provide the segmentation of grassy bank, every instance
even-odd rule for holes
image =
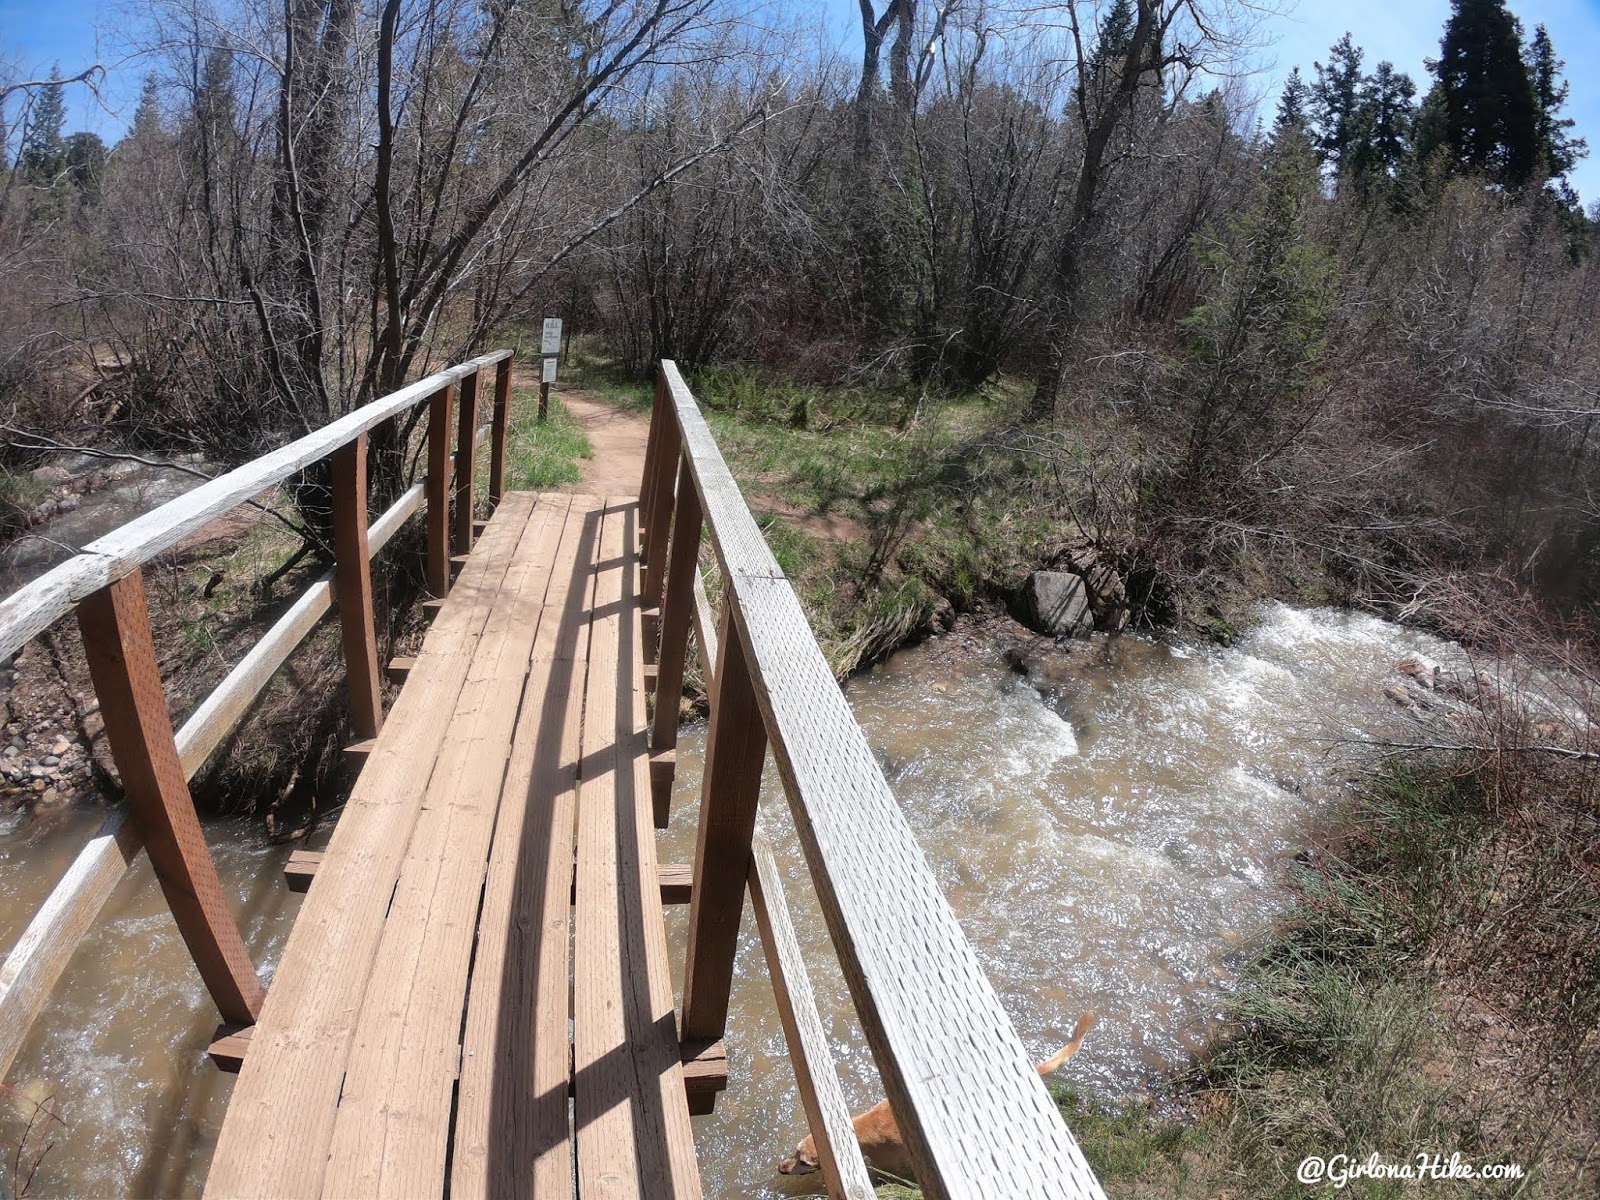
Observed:
[[[557,393],[550,396],[546,421],[538,420],[538,391],[536,387],[513,388],[511,413],[508,421],[506,486],[510,490],[545,490],[577,482],[582,478],[581,461],[593,457],[593,450],[580,424],[569,412]],[[487,455],[478,463],[487,483]]]
[[[825,652],[841,676],[897,646],[947,612],[1005,600],[1037,566],[1059,560],[1068,544],[1080,539],[1069,501],[1057,492],[1053,470],[1008,436],[1020,419],[1024,397],[1010,383],[999,383],[972,395],[934,399],[897,387],[822,388],[740,367],[698,371],[690,380],[718,442],[778,560],[795,584]],[[621,406],[647,408],[650,389],[617,377],[596,347],[579,343],[567,376],[576,384]]]
[[[1354,585],[1329,561],[1312,558],[1296,543],[1261,539],[1195,560],[1196,534],[1149,517],[1160,458],[1113,410],[1089,405],[1044,425],[1029,417],[1026,383],[1002,377],[967,395],[930,395],[902,381],[823,387],[757,368],[727,365],[694,371],[689,380],[734,474],[796,589],[837,672],[843,675],[893,648],[949,611],[1013,605],[1030,572],[1043,568],[1082,570],[1082,556],[1089,553],[1115,573],[1117,600],[1137,628],[1179,628],[1186,634],[1228,642],[1264,595],[1313,604],[1349,600]],[[624,408],[648,409],[651,388],[615,373],[601,346],[580,338],[566,367],[568,380]]]
[[[1236,1031],[1187,1077],[1173,1080],[1153,1103],[1111,1106],[1069,1085],[1053,1085],[1060,1109],[1112,1198],[1302,1197],[1335,1191],[1298,1182],[1297,1167],[1308,1156],[1380,1154],[1389,1163],[1413,1163],[1424,1153],[1477,1166],[1512,1162],[1526,1172],[1519,1181],[1352,1179],[1342,1194],[1361,1197],[1460,1196],[1590,1197],[1600,1174],[1600,837],[1595,764],[1507,757],[1490,760],[1434,759],[1392,763],[1354,795],[1342,843],[1300,868],[1292,882],[1296,904],[1252,958],[1231,1004]]]

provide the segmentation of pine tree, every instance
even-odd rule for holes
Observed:
[[[102,182],[108,151],[102,139],[92,132],[77,132],[67,138],[64,158],[66,174],[84,204],[93,205],[100,201]]]
[[[1115,0],[1100,22],[1094,46],[1087,59],[1087,72],[1090,79],[1097,79],[1106,68],[1118,66],[1125,58],[1135,30],[1135,16],[1132,0]]]
[[[1419,168],[1435,165],[1435,158],[1447,159],[1446,168],[1454,164],[1454,153],[1448,139],[1446,105],[1442,86],[1435,81],[1418,107],[1413,125],[1411,160]]]
[[[1438,79],[1443,107],[1443,136],[1459,168],[1479,172],[1504,187],[1519,188],[1533,176],[1539,164],[1537,108],[1532,79],[1522,57],[1521,25],[1502,0],[1454,0],[1441,45],[1441,58],[1431,65]]]
[[[1565,63],[1557,57],[1546,27],[1540,23],[1529,46],[1527,65],[1534,91],[1537,147],[1542,157],[1544,171],[1553,179],[1563,179],[1587,152],[1586,142],[1569,134],[1576,121],[1559,115],[1568,98],[1569,86],[1562,75]]]
[[[52,69],[51,81],[40,89],[29,116],[18,163],[24,178],[37,185],[49,185],[57,179],[66,167],[66,145],[63,135],[65,119],[65,91],[58,66]]]
[[[1377,181],[1393,179],[1411,154],[1413,130],[1417,117],[1415,85],[1408,75],[1396,71],[1390,62],[1379,62],[1372,75],[1361,81],[1357,142],[1351,154],[1351,168],[1363,188]]]
[[[207,56],[194,88],[191,112],[180,134],[183,151],[195,166],[209,171],[232,151],[237,140],[237,104],[234,79],[234,60],[232,52],[224,47],[215,47]]]
[[[1335,297],[1335,262],[1331,253],[1308,234],[1306,216],[1318,199],[1320,184],[1317,157],[1305,137],[1289,135],[1267,150],[1260,198],[1222,237],[1208,231],[1197,239],[1197,248],[1208,283],[1208,296],[1181,322],[1191,336],[1183,374],[1190,401],[1187,451],[1182,471],[1187,487],[1213,489],[1213,499],[1225,499],[1264,448],[1278,441],[1283,424],[1303,416],[1302,402],[1316,386]]]
[[[1362,50],[1354,45],[1348,31],[1330,50],[1328,65],[1315,63],[1316,81],[1310,86],[1311,112],[1313,120],[1313,143],[1323,163],[1332,167],[1336,176],[1341,175],[1350,164],[1350,156],[1358,141],[1361,112]]]
[[[1297,66],[1291,70],[1280,95],[1273,127],[1273,141],[1275,142],[1289,130],[1294,129],[1304,132],[1308,127],[1308,108],[1309,90]]]
[[[138,104],[135,110],[127,137],[132,141],[148,142],[163,135],[164,130],[160,108],[160,86],[155,73],[149,73],[144,79]]]

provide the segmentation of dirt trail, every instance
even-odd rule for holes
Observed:
[[[642,478],[649,423],[647,415],[620,408],[591,394],[557,385],[553,390],[582,427],[594,450],[593,458],[581,461],[582,481],[561,487],[561,491],[605,495],[637,495]],[[815,539],[829,543],[868,542],[872,532],[858,520],[836,513],[819,514],[806,511],[775,495],[758,490],[747,494],[754,509],[775,514]],[[537,390],[538,382],[531,372],[516,381],[517,386]]]
[[[559,398],[582,428],[594,451],[593,456],[580,462],[582,481],[562,486],[564,492],[617,496],[637,496],[641,484],[649,425],[648,416],[623,410],[587,393],[558,383],[552,386],[552,394]],[[513,387],[536,395],[539,386],[538,373],[518,362],[513,373]]]
[[[613,496],[638,494],[642,479],[649,422],[645,416],[623,410],[581,391],[563,389],[559,394],[567,409],[582,427],[594,451],[593,457],[581,462],[582,482],[565,486],[563,490]]]

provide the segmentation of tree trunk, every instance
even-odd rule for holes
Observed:
[[[1095,218],[1106,171],[1106,157],[1119,122],[1128,114],[1148,72],[1159,70],[1160,37],[1171,14],[1164,13],[1164,0],[1138,0],[1136,22],[1113,89],[1103,102],[1097,103],[1091,97],[1091,82],[1079,77],[1077,107],[1085,129],[1084,155],[1053,266],[1050,292],[1045,298],[1048,345],[1047,359],[1037,378],[1029,415],[1036,419],[1054,413],[1065,381],[1072,338],[1076,329],[1084,247]]]

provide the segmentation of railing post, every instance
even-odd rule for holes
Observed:
[[[492,506],[498,504],[504,492],[505,464],[507,445],[511,375],[513,359],[505,358],[496,365],[495,387],[491,437],[491,449],[489,483],[489,498]]]
[[[367,434],[361,435],[332,454],[333,526],[335,549],[335,594],[339,612],[353,732],[362,740],[377,737],[383,719],[368,541],[367,502]]]
[[[720,661],[713,688],[710,728],[707,736],[690,916],[683,1002],[682,1039],[686,1042],[720,1039],[725,1034],[736,947],[748,875],[767,736],[757,704],[743,639],[732,616],[737,602],[731,593],[725,596],[720,633]]]
[[[447,384],[429,398],[428,471],[426,485],[427,581],[430,592],[437,598],[443,599],[448,594],[450,577],[449,527],[450,421],[454,390],[453,384]]]
[[[645,552],[645,571],[642,604],[646,611],[661,608],[666,578],[668,537],[674,509],[674,489],[682,447],[682,437],[676,416],[668,401],[663,374],[657,406],[663,414],[656,446],[657,455],[651,484],[650,515]],[[655,639],[647,633],[645,645],[646,661],[652,661]]]
[[[648,537],[655,519],[652,506],[655,494],[655,480],[661,457],[661,428],[667,417],[667,392],[665,374],[658,363],[651,417],[647,438],[643,473],[640,485],[641,550]]]
[[[455,512],[453,543],[456,555],[469,555],[473,545],[474,495],[474,464],[480,384],[480,371],[474,371],[462,379],[459,397],[459,414],[454,482]]]
[[[228,906],[192,802],[176,745],[156,657],[141,572],[137,570],[86,598],[79,606],[78,618],[93,683],[132,819],[143,840],[173,916],[223,1020],[238,1024],[253,1024],[265,993]]]
[[[694,603],[694,585],[698,570],[698,553],[702,535],[703,513],[687,456],[680,456],[676,503],[666,573],[666,588],[662,608],[660,645],[654,700],[652,750],[667,751],[675,748],[689,632]],[[653,814],[657,828],[667,828],[673,779],[672,774],[652,772]]]

